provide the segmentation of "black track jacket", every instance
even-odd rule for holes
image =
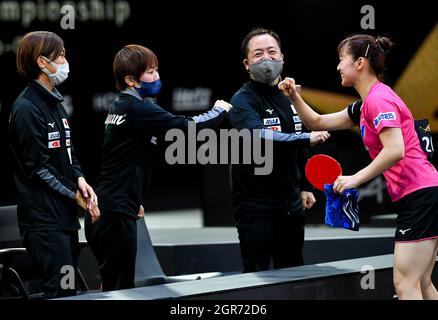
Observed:
[[[77,188],[77,179],[82,173],[74,152],[67,113],[61,103],[64,99],[55,88],[52,93],[35,80],[30,82],[15,101],[10,114],[8,134],[11,147],[15,161],[15,180],[18,191],[18,221],[20,230],[44,231],[55,230],[78,230],[80,226],[77,213],[79,208],[74,201]]]
[[[208,112],[192,118],[180,115],[173,115],[150,101],[141,99],[136,92],[127,89],[122,91],[112,106],[105,122],[105,132],[103,150],[103,161],[96,188],[96,192],[99,198],[99,205],[104,211],[125,214],[135,217],[137,214],[144,195],[143,192],[145,183],[148,184],[151,177],[157,140],[163,137],[168,130],[174,128],[186,131],[189,121],[194,121],[197,129],[216,126],[226,118],[227,112],[221,108],[216,107]]]
[[[309,191],[313,190],[304,175],[304,167],[307,161],[307,153],[305,148],[309,146],[310,136],[290,102],[276,86],[270,86],[251,80],[241,87],[234,95],[231,100],[233,108],[230,112],[229,117],[232,124],[236,129],[253,129],[272,130],[273,137],[273,172],[268,175],[254,175],[254,165],[240,164],[232,165],[233,210],[236,215],[266,215],[291,212],[302,208],[299,191]]]

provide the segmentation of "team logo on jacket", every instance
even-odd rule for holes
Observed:
[[[55,131],[57,132],[49,132],[48,135],[48,140],[53,140],[58,139],[60,138],[60,134],[59,131]]]
[[[265,111],[272,115],[274,111],[274,109],[266,109]]]
[[[60,140],[56,140],[52,141],[49,141],[48,144],[48,148],[51,149],[56,148],[60,148],[61,144],[60,145]]]
[[[62,118],[62,123],[63,121],[64,128],[69,129],[70,129],[69,124],[67,120],[68,119]]]
[[[386,121],[396,120],[396,117],[395,112],[389,112],[385,113],[379,113],[375,119],[374,119],[373,123],[376,129],[379,125],[381,123],[379,122]]]

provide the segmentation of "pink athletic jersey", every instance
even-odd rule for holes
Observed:
[[[383,148],[383,146],[379,138],[379,134],[383,128],[390,127],[401,128],[405,146],[405,157],[392,167],[383,173],[386,179],[389,195],[393,202],[412,192],[427,187],[438,186],[438,173],[435,168],[428,160],[420,145],[418,137],[414,127],[414,119],[409,109],[396,93],[389,87],[381,82],[377,81],[372,87],[362,106],[360,122],[360,127],[361,135],[365,146],[373,160]]]

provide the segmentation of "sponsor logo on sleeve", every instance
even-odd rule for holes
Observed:
[[[373,123],[376,129],[378,127],[381,122],[386,121],[396,120],[396,116],[395,112],[388,112],[386,113],[379,113],[375,119],[374,119]]]
[[[68,156],[69,156],[70,164],[72,164],[72,163],[71,148],[67,148]]]
[[[57,132],[49,132],[48,135],[48,140],[51,140],[60,139],[60,135],[59,131],[55,131]]]
[[[292,105],[290,105],[293,113],[296,114],[297,114],[297,112],[294,106],[295,105],[290,104]]]
[[[60,140],[55,140],[53,141],[49,141],[48,144],[48,148],[51,149],[56,148],[60,148],[61,145]]]
[[[71,144],[70,139],[66,139],[66,146],[69,147],[70,147]]]
[[[65,136],[66,138],[70,138],[70,130],[66,130],[65,132]]]
[[[301,131],[302,129],[302,123],[296,123],[295,126],[295,131]]]
[[[296,122],[301,122],[301,118],[298,116],[293,116],[293,121]]]
[[[69,124],[67,120],[68,119],[62,118],[62,123],[63,121],[64,128],[69,129],[70,129]]]
[[[278,117],[274,117],[272,118],[264,118],[263,121],[264,125],[268,126],[273,125],[280,125],[280,119]]]
[[[273,131],[281,132],[281,126],[279,125],[277,126],[270,126],[266,128]]]

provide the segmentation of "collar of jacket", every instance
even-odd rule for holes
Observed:
[[[54,88],[53,92],[50,92],[49,90],[36,80],[34,80],[29,82],[29,88],[32,90],[36,91],[41,98],[49,105],[51,106],[55,106],[59,103],[60,103],[64,100],[62,96],[56,88]]]
[[[143,101],[143,99],[141,97],[135,90],[126,88],[127,89],[122,90],[121,93],[121,94],[125,94],[135,97],[140,100]]]
[[[280,91],[277,86],[278,85],[268,85],[264,83],[259,82],[252,79],[250,79],[249,83],[252,87],[262,91],[264,92],[273,93],[279,93]]]

